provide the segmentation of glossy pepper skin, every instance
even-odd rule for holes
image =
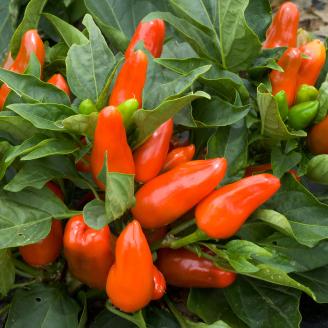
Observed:
[[[266,39],[263,45],[263,48],[289,47],[296,47],[297,39],[297,35],[300,13],[297,6],[291,2],[286,2],[281,5],[273,20],[271,25],[268,29],[266,35]]]
[[[173,128],[174,124],[172,119],[170,119],[164,123],[147,139],[145,143],[135,150],[133,154],[135,166],[136,175],[135,176],[136,181],[145,183],[158,175],[162,168],[164,164],[169,150],[170,140],[173,133]]]
[[[63,232],[62,222],[59,220],[53,220],[52,222],[51,229],[47,237],[43,239],[36,243],[23,246],[19,247],[20,256],[21,255],[25,262],[32,266],[38,267],[47,265],[55,261],[59,256],[62,248]],[[55,193],[57,197],[63,200],[63,195],[60,189],[57,185],[52,182],[48,182],[47,187]]]
[[[163,275],[154,264],[153,269],[153,275],[154,285],[154,289],[152,297],[152,300],[158,300],[161,298],[162,298],[166,291],[166,281]]]
[[[195,153],[195,147],[192,143],[191,145],[183,147],[176,148],[169,152],[169,153],[164,164],[162,171],[167,171],[183,163],[185,163],[191,161]]]
[[[163,20],[159,19],[156,19],[146,22],[141,21],[138,25],[125,53],[125,57],[128,58],[133,52],[135,47],[139,41],[143,41],[145,49],[147,49],[155,58],[160,57],[162,50],[163,45],[165,36],[165,24]]]
[[[48,84],[49,83],[55,86],[66,93],[69,97],[71,94],[70,89],[65,79],[62,75],[58,73],[59,74],[55,74],[48,80]]]
[[[125,129],[123,123],[122,117],[118,110],[113,106],[107,106],[99,113],[94,138],[94,142],[91,154],[91,169],[93,177],[100,189],[104,189],[105,185],[97,178],[103,167],[106,153],[107,151],[107,168],[109,172],[116,172],[128,174],[134,174],[135,171],[132,153],[127,141]]]
[[[109,271],[106,288],[107,294],[112,303],[121,310],[127,312],[134,312],[139,310],[146,306],[152,299],[154,291],[154,271],[151,252],[144,234],[139,223],[135,220],[128,224],[117,239],[115,253],[115,262]]]
[[[224,239],[232,237],[251,214],[255,210],[275,194],[280,187],[280,180],[274,176],[270,174],[263,173],[242,179],[238,181],[223,187],[213,192],[199,203],[196,208],[195,213],[196,223],[198,227],[210,237],[218,239]]]
[[[319,94],[319,91],[313,86],[305,84],[303,84],[298,88],[296,96],[296,100],[295,102],[296,104],[305,102],[309,101],[313,101],[317,99]]]
[[[282,120],[285,121],[288,115],[289,110],[288,106],[288,102],[286,92],[283,90],[282,90],[278,92],[274,97],[276,101],[280,115]]]
[[[282,90],[286,92],[288,104],[289,106],[293,104],[295,98],[297,87],[296,83],[297,77],[298,72],[302,61],[301,56],[301,51],[297,48],[288,48],[284,53],[277,63],[283,68],[284,72],[280,72],[275,70],[271,71],[270,75],[269,75],[272,87],[272,91],[273,95],[275,95]]]
[[[200,288],[225,288],[232,284],[236,278],[236,274],[233,272],[229,272],[219,268],[213,264],[213,262],[207,259],[199,257],[195,254],[185,249],[181,248],[176,250],[170,249],[160,249],[158,252],[158,256],[157,265],[165,277],[168,284],[178,287],[191,288],[191,287]]]
[[[297,89],[303,84],[311,85],[315,85],[316,82],[325,63],[326,59],[326,50],[324,45],[322,41],[316,39],[302,46],[300,50],[303,56],[300,68],[297,77]]]
[[[191,161],[183,164],[149,181],[138,190],[136,194],[136,204],[132,211],[133,216],[139,221],[144,228],[158,228],[170,224],[188,211],[213,190],[223,178],[225,174],[227,166],[227,161],[223,158],[217,158],[215,159]]]
[[[137,50],[130,55],[125,61],[116,79],[109,101],[109,105],[113,106],[117,106],[129,99],[134,98],[138,101],[139,106],[142,106],[142,94],[143,90],[146,80],[148,61],[146,54],[140,50]]]
[[[64,235],[64,254],[67,261],[70,272],[78,279],[90,287],[101,290],[105,289],[107,277],[110,268],[114,261],[113,245],[113,241],[108,225],[99,230],[95,230],[87,226],[82,215],[78,215],[71,218],[66,225]]]
[[[292,107],[289,112],[288,119],[288,125],[294,129],[296,130],[300,130],[304,129],[309,126],[316,116],[318,112],[319,106],[319,102],[316,100],[312,101],[309,101],[302,103],[297,104]]]
[[[314,154],[328,154],[328,137],[327,139],[328,133],[328,115],[327,117],[317,124],[313,126],[308,135],[308,136],[307,140],[310,151]]]
[[[28,66],[30,58],[31,53],[34,53],[38,59],[42,68],[44,63],[45,55],[45,50],[44,45],[37,31],[35,30],[28,30],[23,36],[21,42],[20,48],[16,58],[12,64],[9,69],[10,70],[17,73],[24,73],[24,72]],[[3,109],[5,102],[10,91],[10,88],[5,84],[3,84],[0,89],[0,110]]]

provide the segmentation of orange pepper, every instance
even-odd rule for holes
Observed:
[[[195,152],[195,147],[192,143],[191,145],[183,147],[180,147],[176,148],[169,152],[169,153],[164,164],[162,171],[167,171],[183,163],[185,163],[192,160],[193,157]]]
[[[52,84],[58,88],[63,91],[69,96],[71,95],[70,89],[64,77],[60,74],[54,74],[48,81],[48,83]]]

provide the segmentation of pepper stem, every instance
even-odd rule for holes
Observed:
[[[182,248],[183,247],[196,242],[210,239],[207,234],[206,234],[202,231],[198,229],[192,233],[186,236],[179,239],[169,239],[173,237],[168,238],[163,240],[160,246],[160,248],[166,247],[174,249]]]

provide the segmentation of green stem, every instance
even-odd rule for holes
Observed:
[[[10,306],[10,304],[7,304],[1,308],[0,311],[0,317],[4,316],[9,310]]]
[[[33,284],[38,281],[35,279],[33,280],[22,283],[14,284],[12,287],[13,289],[18,288],[22,288]]]
[[[68,218],[72,216],[80,215],[84,212],[80,211],[73,211],[73,210],[68,213],[70,214],[66,213],[65,213],[61,215],[56,215],[56,219],[64,219]]]
[[[193,243],[210,239],[204,232],[198,229],[192,233],[186,236],[179,239],[167,240],[164,239],[161,247],[166,247],[170,248],[175,249],[181,248]]]
[[[164,298],[164,299],[167,305],[171,312],[174,316],[178,322],[181,328],[188,328],[188,325],[185,319],[177,309],[173,303],[170,300],[166,295]]]
[[[17,274],[22,277],[27,278],[33,278],[35,277],[31,275],[20,270],[16,268],[15,270],[16,274]]]
[[[108,302],[106,302],[106,309],[113,313],[114,314],[135,324],[136,325],[140,328],[147,328],[146,324],[143,317],[141,310],[132,315],[127,314],[115,308]]]
[[[174,235],[175,235],[194,225],[195,223],[195,219],[191,219],[193,220],[189,220],[177,226],[169,231],[169,234]]]
[[[41,270],[33,268],[24,263],[19,260],[14,258],[13,261],[16,269],[18,269],[18,270],[28,274],[32,276],[33,277],[37,277],[39,278],[43,276],[43,272]]]

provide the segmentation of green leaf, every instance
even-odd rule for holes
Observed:
[[[48,181],[55,179],[67,178],[82,188],[86,188],[86,182],[77,174],[76,168],[74,164],[68,157],[60,156],[53,156],[31,161],[28,161],[23,164],[21,168],[11,181],[3,189],[13,192],[17,192],[22,190],[28,187],[32,187],[37,189],[41,189]]]
[[[327,281],[328,273],[328,266],[325,266],[320,268],[306,272],[300,273],[298,273],[294,275],[294,279],[307,286],[311,289],[316,296],[316,301],[319,303],[328,303],[328,279]]]
[[[159,58],[154,60],[161,65],[180,74],[186,74],[191,71],[197,67],[212,64],[210,70],[200,77],[199,81],[203,83],[203,84],[212,88],[212,93],[217,95],[232,102],[234,101],[236,91],[238,92],[243,100],[247,100],[249,96],[248,92],[241,78],[236,74],[232,72],[226,70],[222,70],[220,67],[209,60],[202,58]]]
[[[64,131],[63,127],[56,123],[74,114],[74,111],[70,107],[63,105],[52,103],[40,103],[38,104],[16,104],[10,105],[7,107],[25,119],[33,124],[36,128],[57,131]]]
[[[0,252],[0,265],[2,269],[1,268],[0,275],[0,295],[3,296],[7,296],[7,294],[11,289],[14,283],[15,279],[15,268],[12,260],[12,256],[10,250],[8,249],[1,249]]]
[[[22,328],[43,327],[56,328],[54,327],[68,328],[77,327],[78,323],[78,315],[80,308],[76,301],[73,299],[60,287],[36,284],[28,289],[19,289],[15,292],[6,324],[6,328]]]
[[[301,244],[309,247],[313,247],[320,241],[328,238],[328,206],[322,203],[304,187],[289,175],[285,175],[282,179],[282,184],[280,190],[269,200],[265,203],[265,207],[279,212],[287,218],[297,241]]]
[[[16,193],[7,192],[2,190],[0,192],[0,248],[2,249],[10,247],[14,247],[34,243],[44,238],[49,234],[51,226],[51,219],[69,217],[73,214],[68,210],[64,203],[51,191],[45,187],[41,190],[29,189]]]
[[[48,13],[44,13],[43,16],[45,16],[51,23],[56,29],[67,46],[70,47],[74,44],[81,45],[87,44],[88,40],[86,36],[76,28],[72,25],[63,20],[58,17]]]
[[[214,96],[209,100],[204,99],[196,101],[193,105],[193,117],[198,127],[212,127],[225,126],[230,125],[239,121],[245,117],[248,113],[251,108],[247,105],[244,106],[240,105],[235,105],[228,102],[218,97]]]
[[[261,48],[261,43],[254,31],[248,26],[245,17],[245,11],[249,3],[249,0],[233,0],[229,1],[220,1],[218,4],[218,13],[220,37],[220,48],[222,64],[224,68],[234,71],[238,71],[247,69],[257,55]]]
[[[107,172],[106,177],[106,196],[105,205],[107,224],[119,218],[129,209],[135,205],[134,190],[134,175],[118,173],[116,172]]]
[[[145,88],[143,92],[143,107],[146,109],[152,109],[154,108],[166,100],[176,97],[180,96],[190,88],[196,80],[204,74],[209,70],[211,66],[209,65],[198,67],[184,75],[180,76],[173,80],[171,79],[168,81],[159,78],[159,65],[150,65],[147,74],[147,82]]]
[[[301,130],[299,131],[290,132],[282,120],[275,100],[271,93],[270,93],[262,83],[257,90],[257,101],[259,108],[261,119],[262,127],[261,132],[264,136],[269,137],[276,140],[287,140],[293,138],[306,137],[306,132]]]
[[[104,226],[108,224],[108,221],[106,217],[105,204],[102,200],[94,199],[86,204],[83,209],[83,216],[85,221],[88,226],[94,229],[100,229],[104,227]]]
[[[189,104],[194,100],[200,98],[207,98],[210,96],[206,93],[201,91],[196,91],[198,92],[188,94],[177,98],[172,99],[168,99],[163,102],[154,109],[152,110],[147,110],[141,109],[136,112],[133,117],[136,128],[135,135],[133,140],[133,144],[134,148],[135,148],[142,144],[159,126],[177,113],[182,109]]]
[[[206,158],[224,157],[228,162],[228,170],[222,183],[224,184],[232,182],[241,178],[244,176],[244,169],[247,165],[248,149],[248,133],[244,119],[232,125],[224,127],[219,127],[213,135],[208,139],[207,148],[207,153]]]
[[[315,156],[309,161],[306,175],[312,180],[316,182],[321,184],[328,185],[328,155],[326,154],[321,154],[323,155],[319,155]]]
[[[14,26],[16,22],[16,16],[13,9],[17,4],[13,3],[13,1],[9,0],[2,0],[0,6],[0,21],[2,22],[0,30],[1,37],[0,40],[0,62],[2,62],[5,57],[6,53],[8,52],[9,44],[11,38],[13,33],[14,33]]]
[[[263,246],[286,257],[286,258],[294,268],[294,272],[304,272],[322,267],[328,265],[328,259],[326,255],[328,248],[328,241],[322,241],[315,246],[310,248],[311,247],[304,246],[298,243],[295,239],[287,237],[279,233],[275,233],[259,243]],[[304,285],[308,286],[307,284]]]
[[[224,295],[223,289],[208,289],[192,288],[189,293],[187,303],[188,310],[195,314],[203,320],[207,324],[211,324],[219,320],[222,320],[226,322],[233,328],[246,328],[246,326],[232,311]]]
[[[94,112],[88,115],[79,114],[73,115],[64,119],[62,122],[62,124],[66,130],[70,131],[79,135],[85,135],[89,137],[93,138],[95,129],[96,127],[98,117],[98,113]]]
[[[123,2],[111,0],[104,0],[100,1],[96,0],[85,0],[85,4],[88,10],[92,15],[106,37],[117,49],[123,52],[127,47],[130,39],[138,23],[146,14],[155,10],[166,10],[168,6],[167,1],[154,1],[126,0]]]
[[[241,278],[228,288],[224,290],[224,293],[235,314],[250,327],[255,328],[273,328],[288,327],[292,328],[299,327],[301,320],[301,316],[298,309],[300,300],[300,292],[288,288],[284,288],[261,282],[257,280],[246,278]],[[260,305],[261,310],[259,312],[259,303]]]
[[[259,209],[251,216],[254,218],[262,221],[267,223],[270,226],[284,234],[291,237],[296,239],[296,236],[295,236],[292,228],[288,220],[285,216],[280,213],[273,210],[267,209]]]
[[[319,110],[317,115],[314,121],[314,123],[318,123],[325,118],[328,112],[328,80],[326,76],[326,80],[321,84],[319,91],[319,97],[318,95],[319,104]]]
[[[39,79],[41,79],[41,66],[39,61],[33,51],[30,56],[29,64],[27,68],[24,73],[24,74],[31,75]]]
[[[68,82],[73,93],[80,99],[91,99],[95,104],[97,101],[115,64],[115,57],[108,47],[106,42],[99,29],[95,24],[91,16],[88,14],[83,18],[83,23],[87,28],[89,35],[89,41],[87,44],[79,45],[75,44],[71,46],[66,59],[67,75]]]
[[[27,31],[31,29],[37,29],[41,15],[43,9],[47,2],[47,0],[30,0],[25,10],[23,18],[16,30],[12,38],[10,43],[10,47],[13,57],[15,58],[17,54],[19,49],[22,36]]]
[[[57,155],[65,155],[70,154],[78,150],[80,148],[79,147],[76,142],[73,141],[69,139],[63,139],[65,138],[59,139],[52,138],[44,141],[43,144],[36,148],[37,149],[32,150],[26,155],[21,158],[22,161],[32,160],[45,157]]]
[[[273,174],[279,178],[280,178],[287,172],[293,168],[298,164],[299,164],[302,158],[302,154],[295,151],[293,151],[287,154],[283,153],[280,147],[275,147],[272,149],[271,156],[271,160],[273,172]]]
[[[90,328],[111,328],[115,327],[124,328],[136,328],[137,326],[133,323],[122,318],[112,313],[107,310],[103,310],[96,316],[95,320],[91,323]]]
[[[51,84],[44,82],[33,76],[20,74],[6,70],[0,68],[0,80],[7,84],[17,95],[24,98],[29,102],[46,103],[54,103],[58,104],[69,105],[70,102],[68,96],[63,91]]]

